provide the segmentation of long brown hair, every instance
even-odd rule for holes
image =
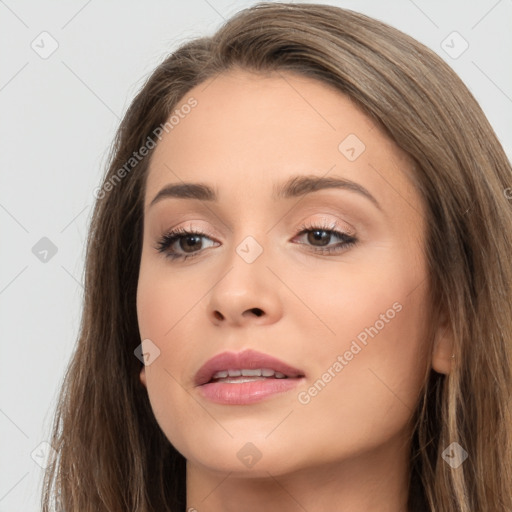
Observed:
[[[139,161],[131,158],[166,121],[192,87],[236,66],[260,72],[295,72],[331,85],[350,97],[415,161],[414,181],[426,205],[429,223],[425,250],[428,261],[432,322],[435,326],[442,312],[448,316],[454,338],[455,369],[446,376],[430,370],[413,418],[414,434],[411,440],[409,508],[414,511],[459,512],[482,511],[503,512],[512,510],[512,200],[512,170],[505,153],[479,105],[463,83],[444,61],[412,38],[383,23],[354,12],[330,6],[310,4],[261,3],[236,14],[211,37],[198,38],[181,46],[157,67],[133,101],[119,127],[90,226],[86,255],[84,307],[77,346],[64,380],[50,440],[58,455],[44,477],[43,511],[183,511],[186,505],[185,458],[169,443],[154,418],[146,390],[139,382],[141,363],[133,354],[140,341],[136,310],[136,292],[142,245],[143,199],[149,156]],[[453,442],[459,443],[469,455],[466,462],[454,469],[440,455]]]

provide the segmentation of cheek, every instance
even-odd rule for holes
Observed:
[[[418,349],[424,348],[424,344],[419,344],[419,339],[425,331],[426,325],[425,305],[426,300],[427,269],[421,255],[410,247],[401,247],[391,243],[366,247],[338,265],[325,265],[296,274],[293,269],[283,272],[283,280],[291,284],[297,295],[304,298],[302,310],[305,304],[312,314],[300,314],[295,310],[293,321],[300,324],[300,332],[312,334],[318,342],[303,346],[316,355],[310,361],[327,362],[325,357],[339,354],[351,349],[352,343],[356,340],[363,352],[370,354],[381,349],[380,358],[394,357],[395,352],[413,357]]]
[[[159,265],[152,264],[149,260],[147,246],[148,242],[146,240],[142,255],[137,288],[137,316],[140,334],[142,339],[147,338],[151,339],[160,337],[170,326],[169,310],[172,310],[173,295],[169,294],[165,280],[162,279],[161,273],[158,269]]]
[[[181,433],[187,432],[186,422],[192,418],[194,411],[183,407],[189,397],[180,382],[181,380],[176,362],[184,363],[190,355],[187,349],[187,344],[181,337],[179,343],[174,343],[180,325],[178,320],[184,316],[185,310],[183,296],[179,301],[174,293],[170,293],[169,285],[160,280],[150,279],[149,273],[142,273],[139,282],[137,293],[137,309],[139,328],[141,339],[150,339],[158,349],[158,357],[154,358],[149,365],[144,368],[147,392],[153,413],[159,426],[170,441],[182,447],[184,441]]]
[[[200,348],[194,344],[205,340],[197,335],[196,322],[190,320],[201,309],[200,299],[209,286],[201,285],[201,280],[197,279],[192,281],[181,279],[178,274],[171,274],[165,266],[146,262],[143,255],[137,290],[137,311],[139,330],[141,340],[150,339],[158,349],[159,353],[145,369],[147,392],[155,418],[168,439],[180,447],[186,445],[189,422],[193,423],[200,418],[196,416],[200,411],[191,404],[190,395],[186,389],[189,384],[187,378],[191,376],[194,367],[192,363],[194,355],[200,354]]]
[[[415,302],[399,296],[403,308],[387,323],[375,323],[370,312],[365,327],[358,332],[366,335],[340,339],[340,343],[323,352],[322,356],[326,361],[314,376],[310,385],[300,396],[301,409],[295,417],[296,421],[307,422],[309,431],[315,432],[319,443],[334,454],[359,452],[378,446],[403,432],[415,409],[427,367],[426,344],[423,334],[424,319]]]
[[[161,338],[173,325],[174,313],[179,305],[174,298],[174,294],[169,294],[167,288],[163,282],[149,279],[143,277],[139,281],[137,292],[137,310],[139,329],[142,338]]]
[[[414,273],[401,273],[398,266],[388,268],[391,273],[386,277],[368,274],[368,279],[353,277],[337,284],[344,290],[330,296],[332,300],[323,302],[323,317],[337,333],[311,349],[311,360],[315,362],[309,386],[299,397],[302,409],[296,420],[307,419],[311,432],[322,432],[318,439],[325,439],[325,449],[346,450],[348,439],[353,450],[365,449],[371,444],[378,445],[402,431],[413,414],[428,366],[429,344],[425,334],[428,324],[425,307],[427,298],[426,282]]]
[[[137,290],[137,311],[139,328],[141,337],[160,339],[162,341],[172,338],[176,329],[181,330],[187,326],[187,317],[198,304],[203,295],[208,288],[208,283],[201,279],[190,279],[190,274],[180,273],[173,270],[163,257],[157,261],[150,260],[143,252]]]
[[[329,280],[317,279],[315,284],[328,283],[329,287],[321,292],[311,284],[315,282],[312,276],[304,278],[303,296],[307,296],[310,309],[317,312],[324,326],[316,319],[299,317],[302,332],[323,332],[317,343],[309,342],[305,351],[312,369],[308,385],[298,397],[301,409],[295,420],[307,419],[308,429],[325,434],[329,446],[344,445],[343,436],[356,446],[360,443],[379,442],[403,428],[414,411],[428,366],[429,341],[426,337],[428,321],[426,268],[420,258],[396,251],[374,261],[372,265],[363,265],[359,268],[340,267],[340,272],[332,273]]]

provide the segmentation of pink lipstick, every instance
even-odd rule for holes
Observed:
[[[213,402],[229,405],[245,405],[258,402],[268,397],[291,390],[297,386],[304,379],[304,372],[269,355],[250,349],[238,353],[232,352],[223,352],[208,360],[197,372],[194,381],[202,396]]]

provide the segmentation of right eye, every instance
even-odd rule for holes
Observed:
[[[175,260],[179,259],[184,260],[194,256],[202,249],[201,239],[204,238],[210,239],[207,234],[200,231],[192,230],[187,230],[183,228],[179,228],[164,234],[159,240],[156,249],[172,260]],[[178,249],[172,247],[177,245]]]

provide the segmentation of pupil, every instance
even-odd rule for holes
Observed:
[[[196,235],[192,235],[188,236],[184,239],[181,241],[186,240],[187,245],[190,242],[191,247],[192,245],[191,249],[194,249],[194,245],[196,245],[200,246],[200,237]],[[181,247],[186,251],[187,251],[187,247]],[[194,251],[189,251],[192,252]]]
[[[323,230],[317,230],[309,233],[309,242],[316,241],[324,242],[320,245],[327,245],[328,241],[329,241],[330,235],[327,231]]]

